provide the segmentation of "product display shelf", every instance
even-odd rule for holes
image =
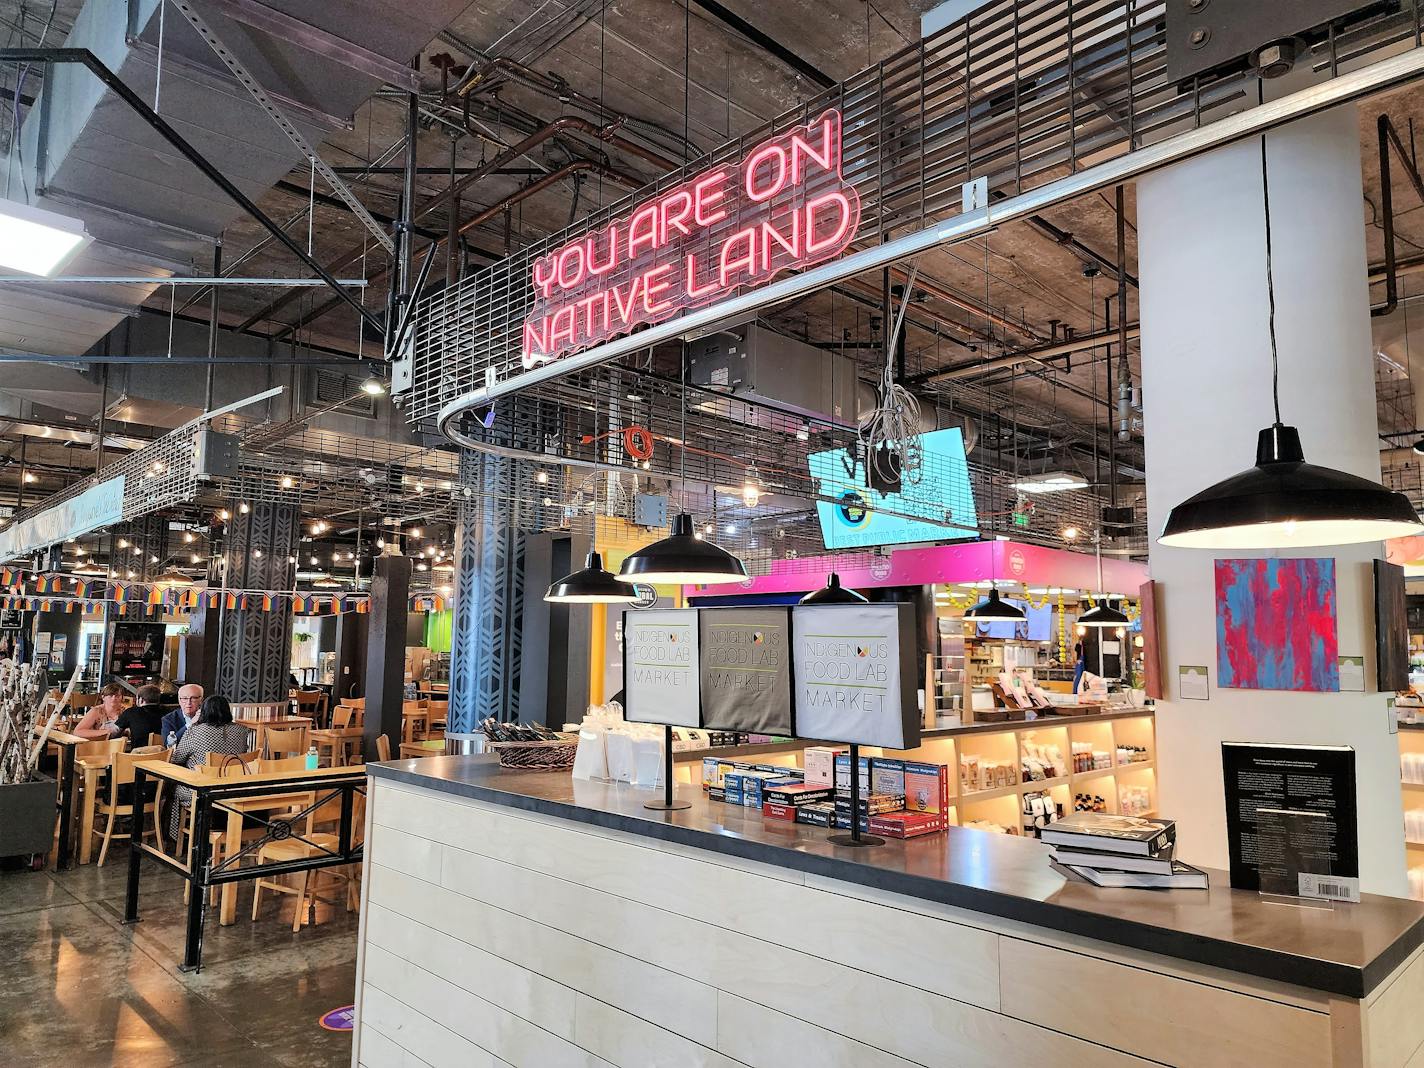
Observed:
[[[1397,737],[1401,763],[1402,807],[1404,813],[1424,810],[1424,781],[1411,781],[1411,777],[1424,777],[1424,768],[1415,768],[1415,776],[1406,777],[1410,770],[1408,765],[1424,763],[1424,724],[1400,723]],[[1411,897],[1417,900],[1424,900],[1424,839],[1411,838],[1405,832],[1406,862],[1410,872],[1409,884]]]

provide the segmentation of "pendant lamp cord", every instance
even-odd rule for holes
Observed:
[[[1278,353],[1275,323],[1276,313],[1273,280],[1271,214],[1270,210],[1266,139],[1264,134],[1261,138],[1261,161],[1265,246],[1265,255],[1268,295],[1268,321],[1271,350],[1272,378],[1272,390],[1275,424],[1281,425],[1279,393]]]

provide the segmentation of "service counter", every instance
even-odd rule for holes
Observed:
[[[1424,904],[1374,896],[1329,908],[1298,908],[1227,888],[1226,873],[1212,870],[1210,891],[1103,890],[1066,881],[1050,869],[1047,848],[1033,840],[961,828],[860,850],[832,845],[824,828],[764,820],[760,812],[708,801],[698,788],[679,787],[690,809],[666,813],[642,808],[650,793],[610,784],[573,781],[567,773],[505,771],[490,757],[442,757],[371,765],[355,1063],[508,1064],[933,1066],[1104,1065],[1402,1066],[1424,1064]]]

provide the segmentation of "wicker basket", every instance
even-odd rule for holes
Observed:
[[[572,769],[578,744],[576,736],[565,740],[537,742],[494,742],[489,745],[496,754],[502,767],[527,770],[543,770]]]

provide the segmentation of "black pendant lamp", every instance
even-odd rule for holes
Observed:
[[[1278,388],[1278,361],[1271,254],[1271,227],[1265,137],[1261,137],[1261,151],[1269,321],[1275,422],[1259,432],[1255,466],[1213,485],[1172,508],[1158,541],[1167,546],[1214,549],[1261,549],[1353,544],[1419,533],[1424,527],[1408,498],[1376,482],[1346,472],[1306,463],[1297,429],[1281,423]]]
[[[868,603],[868,599],[859,593],[842,585],[838,573],[830,572],[824,586],[807,594],[798,601],[799,605],[820,605]]]
[[[985,600],[965,611],[963,618],[979,623],[998,622],[1021,622],[1026,620],[1026,614],[1022,609],[1001,600],[997,587],[993,587]]]
[[[1110,628],[1127,627],[1130,623],[1128,617],[1105,599],[1093,601],[1094,606],[1077,619],[1077,624],[1083,626]]]
[[[585,567],[555,582],[549,587],[544,599],[549,602],[566,603],[629,603],[636,599],[637,594],[633,586],[604,569],[601,554],[592,550],[587,557]]]
[[[695,537],[691,515],[684,512],[675,516],[672,532],[669,536],[642,548],[625,558],[619,577],[628,582],[710,585],[740,582],[747,578],[747,571],[741,560],[716,545]]]

